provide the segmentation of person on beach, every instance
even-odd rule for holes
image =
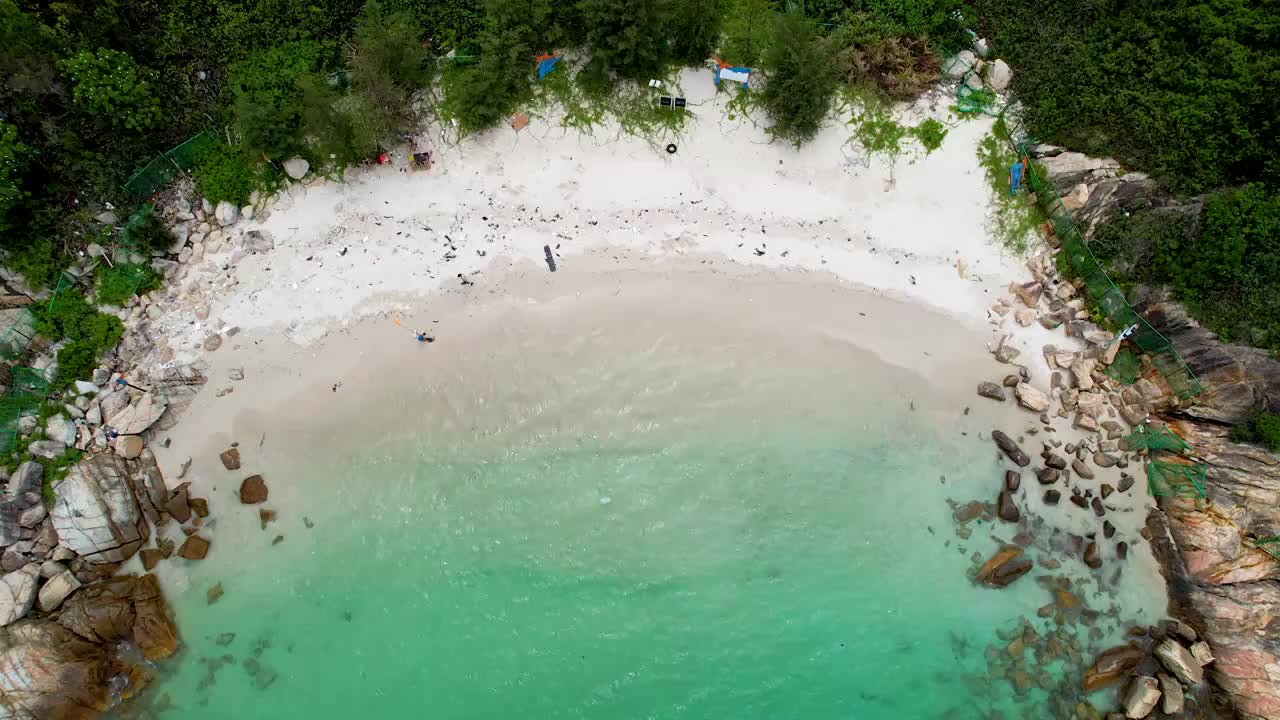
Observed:
[[[430,343],[434,342],[434,338],[429,336],[422,332],[418,332],[416,336],[417,341],[421,343]]]

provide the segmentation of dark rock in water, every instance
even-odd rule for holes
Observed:
[[[1103,530],[1104,538],[1111,539],[1114,535],[1116,530],[1113,524],[1109,521],[1104,521]]]
[[[1118,487],[1119,492],[1126,492],[1133,487],[1135,482],[1133,477],[1128,475],[1122,472],[1120,481]]]
[[[259,513],[260,523],[261,530],[265,530],[268,524],[276,520],[277,514],[275,510],[265,509],[261,509]]]
[[[1061,474],[1059,470],[1051,467],[1043,468],[1036,472],[1039,483],[1043,485],[1051,485],[1057,482]]]
[[[1116,549],[1116,555],[1119,560],[1126,560],[1128,551],[1128,546],[1127,542],[1122,541],[1117,544]]]
[[[1110,484],[1104,483],[1100,485],[1100,490],[1102,498],[1105,499],[1115,492],[1115,490]]]
[[[273,539],[272,544],[274,546],[279,544],[284,541],[284,535],[278,535]]]
[[[58,624],[89,641],[105,645],[128,641],[133,643],[147,660],[155,660],[171,656],[178,647],[177,629],[170,618],[156,576],[148,574],[140,576],[120,576],[82,588],[67,600],[58,619]]]
[[[1003,388],[999,385],[989,382],[984,382],[979,384],[977,391],[978,395],[983,397],[1002,402],[1006,400],[1006,394]]]
[[[313,520],[312,522],[309,517],[304,516],[303,519],[304,526],[308,529],[312,529],[314,526]]]
[[[1144,659],[1145,653],[1140,649],[1131,645],[1122,645],[1105,650],[1096,657],[1092,665],[1085,671],[1082,682],[1083,690],[1088,693],[1122,682]]]
[[[1022,549],[1015,546],[1006,546],[993,555],[978,571],[976,578],[979,583],[992,587],[1003,588],[1031,570],[1033,566],[1032,560],[1024,556]]]
[[[240,451],[234,447],[220,454],[220,459],[222,463],[227,470],[238,470],[241,465]]]
[[[1067,463],[1066,459],[1052,452],[1049,452],[1044,455],[1045,464],[1049,467],[1059,470],[1065,470],[1067,467]]]
[[[231,644],[234,640],[237,634],[233,632],[226,632],[218,635],[215,641],[217,645],[226,647]]]
[[[1001,431],[997,430],[992,430],[992,437],[993,440],[1004,454],[1017,465],[1024,467],[1030,464],[1030,458],[1014,441]]]
[[[243,661],[243,665],[246,671],[252,679],[255,687],[260,690],[268,688],[278,678],[278,673],[262,664],[257,658],[248,658]]]
[[[981,516],[985,510],[982,502],[978,501],[973,501],[957,507],[953,512],[953,518],[956,523],[961,524],[966,523]]]
[[[1014,375],[1010,374],[1012,375],[1008,375],[1003,379],[1002,384],[1005,387],[1011,388],[1015,387],[1022,381],[1018,375]]]
[[[1073,470],[1079,477],[1090,480],[1095,479],[1095,475],[1092,469],[1083,461],[1077,458],[1071,461],[1071,466]]]
[[[1006,522],[1017,523],[1020,517],[1020,512],[1010,492],[1006,490],[1000,493],[998,499],[998,516]]]
[[[190,498],[188,502],[191,510],[200,518],[207,518],[209,514],[208,501],[203,498]]]
[[[1009,492],[1016,492],[1020,486],[1020,473],[1010,470],[1005,473],[1003,488]]]
[[[1061,495],[1058,490],[1051,489],[1044,492],[1043,501],[1049,505],[1057,505],[1060,499]]]
[[[262,476],[260,475],[252,475],[242,481],[239,491],[239,497],[242,504],[258,504],[266,501],[268,497],[268,489]]]
[[[1091,542],[1085,547],[1083,560],[1087,566],[1093,569],[1099,569],[1102,564],[1099,548],[1096,542]]]
[[[1094,497],[1090,504],[1096,516],[1101,517],[1105,514],[1105,510],[1099,497]]]
[[[1083,509],[1087,509],[1089,505],[1088,500],[1085,499],[1083,495],[1077,494],[1073,494],[1069,499],[1074,504]]]

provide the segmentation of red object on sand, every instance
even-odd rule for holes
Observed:
[[[386,164],[390,158],[387,153],[383,152],[378,154],[377,161],[380,164]]]

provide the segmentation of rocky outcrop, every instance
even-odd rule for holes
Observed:
[[[140,669],[119,661],[107,648],[84,640],[50,620],[23,620],[0,630],[0,695],[3,699],[0,716],[14,720],[88,720],[107,710],[112,700],[112,690],[117,678],[124,678],[123,686],[130,694],[140,688],[145,678]]]
[[[139,577],[128,575],[114,577],[107,581],[82,588],[67,601],[58,620],[59,624],[84,639],[98,644],[109,645],[125,640],[132,642],[148,661],[172,656],[178,646],[177,628],[169,616],[155,575],[148,574]]]
[[[149,527],[139,507],[126,461],[109,453],[101,453],[79,462],[54,489],[57,500],[49,515],[63,545],[74,551],[89,563],[119,563],[131,557],[150,536]]]

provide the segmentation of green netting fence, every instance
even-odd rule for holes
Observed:
[[[14,449],[18,435],[19,420],[23,409],[20,403],[10,397],[0,398],[0,454],[7,454]]]
[[[123,186],[124,191],[135,197],[145,197],[150,195],[177,175],[190,169],[193,165],[196,154],[206,147],[219,142],[218,137],[210,131],[204,131],[190,138],[186,141],[165,152],[161,153],[132,175]]]
[[[3,326],[5,330],[0,337],[0,356],[12,360],[17,358],[26,352],[36,334],[35,329],[36,319],[34,314],[27,308],[4,310]]]
[[[1207,494],[1205,487],[1206,468],[1205,464],[1187,464],[1157,461],[1152,461],[1147,464],[1148,488],[1151,495],[1158,496],[1189,498],[1205,498]]]
[[[1051,182],[1040,174],[1034,163],[1027,163],[1027,185],[1051,223],[1065,259],[1074,274],[1082,280],[1085,292],[1107,319],[1115,332],[1133,328],[1127,339],[1137,349],[1150,356],[1153,366],[1161,373],[1174,395],[1181,399],[1191,398],[1203,391],[1203,387],[1171,343],[1133,309],[1120,289],[1115,286],[1089,248],[1083,235]],[[1022,119],[1006,107],[1000,116],[1007,131],[1007,139],[1019,157],[1025,156],[1036,142],[1029,133]]]
[[[1117,353],[1112,363],[1104,369],[1103,373],[1125,386],[1134,384],[1141,375],[1141,364],[1139,358],[1129,348],[1123,347]]]
[[[1133,451],[1142,450],[1163,450],[1181,453],[1191,449],[1191,445],[1174,433],[1167,427],[1152,428],[1148,423],[1139,426],[1129,435],[1125,439],[1125,443],[1129,450]]]
[[[48,391],[48,382],[43,371],[28,367],[14,367],[11,372],[11,384],[10,399],[20,403],[23,408],[34,407],[44,401]]]
[[[1259,538],[1254,541],[1254,545],[1258,548],[1263,550],[1278,560],[1280,560],[1280,534],[1266,537]]]
[[[943,54],[941,62],[942,73],[948,77],[960,79],[956,94],[957,101],[956,110],[964,114],[986,114],[994,117],[999,115],[1002,110],[1000,97],[992,90],[985,87],[977,67],[955,54]]]

